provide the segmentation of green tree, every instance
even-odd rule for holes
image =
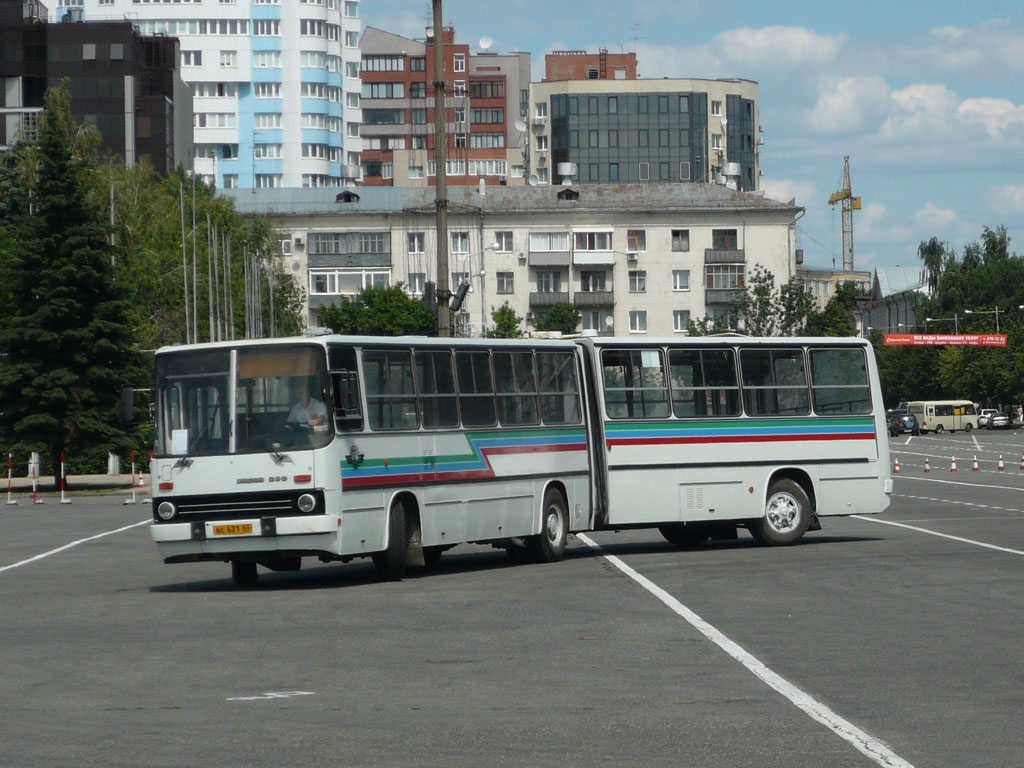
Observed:
[[[407,335],[437,335],[436,315],[428,311],[422,301],[409,297],[400,283],[387,288],[369,287],[363,290],[356,299],[337,305],[322,307],[319,312],[321,322],[336,333],[352,335],[390,336]]]
[[[523,334],[520,328],[522,320],[515,312],[506,301],[501,307],[492,311],[491,316],[495,324],[494,327],[488,330],[487,335],[490,338],[521,338]]]
[[[844,282],[839,285],[823,311],[819,313],[812,313],[809,317],[805,329],[806,335],[819,336],[857,336],[857,331],[854,315],[858,301],[865,294],[852,282]]]
[[[8,257],[0,264],[2,283],[9,288],[0,322],[0,352],[7,356],[0,370],[0,427],[18,450],[44,449],[56,469],[63,451],[79,451],[96,444],[114,446],[126,437],[117,420],[121,386],[138,377],[123,289],[112,266],[107,227],[102,211],[90,200],[89,180],[95,177],[94,140],[90,142],[71,118],[69,93],[60,87],[47,91],[40,126],[36,168],[16,181],[27,196],[8,213],[7,227],[11,242]]]
[[[697,320],[690,320],[687,332],[689,336],[706,336],[721,333],[729,332],[729,324],[721,319],[712,319],[708,317],[704,317]]]
[[[804,326],[813,307],[812,299],[804,287],[795,279],[777,289],[773,273],[759,264],[754,266],[735,305],[736,312],[742,320],[746,333],[753,336],[768,336],[791,335],[800,332]]]
[[[576,333],[580,322],[580,313],[571,304],[563,303],[554,305],[538,317],[535,324],[538,331],[557,331],[567,335]]]

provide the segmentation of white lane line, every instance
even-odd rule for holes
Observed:
[[[42,553],[21,561],[8,565],[0,567],[0,572],[2,572],[22,566],[58,553],[87,542],[118,533],[143,525],[151,523],[151,519],[146,519],[141,521],[116,529],[71,542],[55,549]]]
[[[919,527],[893,521],[879,520],[859,515],[850,515],[856,519],[886,525],[903,528],[927,534],[938,537],[969,544],[1002,552],[1011,554],[1024,555],[1024,550],[1019,550],[1003,547],[965,538],[942,533]]]
[[[798,708],[848,742],[879,765],[888,768],[913,768],[912,764],[898,756],[885,744],[840,716],[824,704],[776,673],[755,657],[680,602],[662,588],[639,573],[585,535],[577,533],[577,538],[602,555],[606,560],[640,585],[770,687],[788,699]]]
[[[980,488],[986,488],[1013,491],[1024,491],[1024,488],[1001,485],[997,485],[967,482],[960,482],[948,480],[942,480],[930,478],[926,478],[900,474],[896,479],[903,480],[908,480],[965,486]]]
[[[907,494],[899,494],[893,493],[894,497],[913,499],[943,504],[958,505],[970,507],[976,507],[989,510],[1004,511],[1024,514],[1024,509],[1007,508],[977,503],[947,499],[932,497],[925,497]]]
[[[976,450],[981,450],[981,447],[977,439],[977,437],[972,434],[971,437],[974,443]]]

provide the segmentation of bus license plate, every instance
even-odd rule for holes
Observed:
[[[246,534],[253,534],[253,523],[247,523],[247,524],[213,525],[213,536],[224,536]]]

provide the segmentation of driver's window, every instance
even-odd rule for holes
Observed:
[[[354,348],[331,345],[329,349],[328,356],[333,390],[334,412],[336,425],[339,430],[352,431],[360,431],[364,427],[360,401],[356,357]]]

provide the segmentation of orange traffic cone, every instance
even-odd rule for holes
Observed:
[[[927,473],[931,471],[930,466],[930,462],[928,458],[926,456],[924,468],[924,472]]]
[[[979,471],[979,467],[978,462],[976,455],[974,455],[973,460],[972,470],[973,472],[977,472]]]
[[[894,474],[899,474],[900,472],[900,466],[899,462],[898,457],[894,457],[893,475]]]
[[[957,468],[955,456],[952,457],[952,458],[950,470],[952,472],[957,472]]]
[[[1004,464],[1003,457],[1001,454],[999,457],[997,468],[998,471],[1004,471]]]
[[[1024,470],[1024,453],[1022,453],[1021,458],[1021,463],[1020,468],[1023,472]]]

